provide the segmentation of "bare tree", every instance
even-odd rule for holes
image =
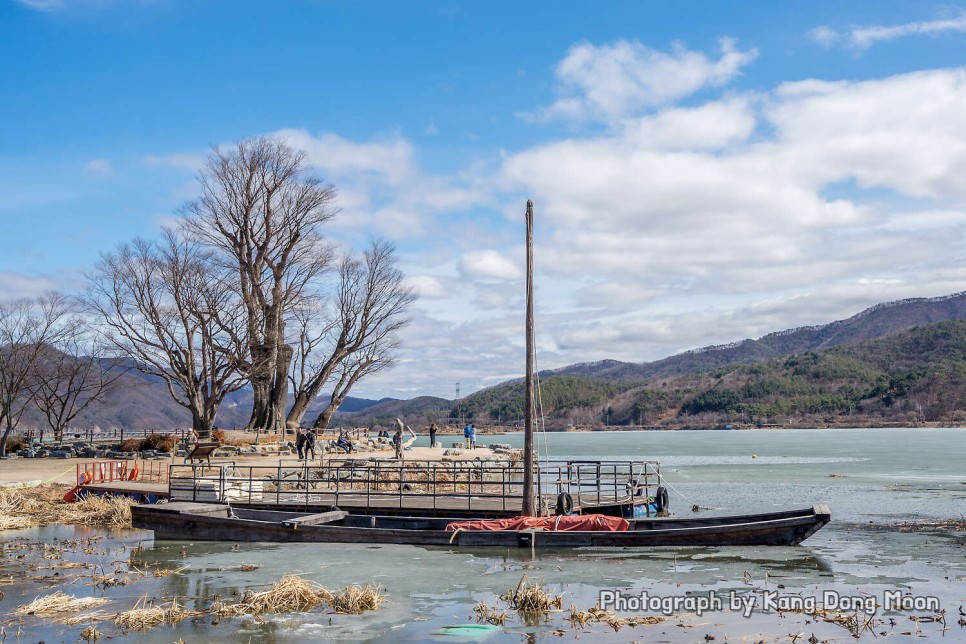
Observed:
[[[61,330],[59,324],[69,310],[68,299],[58,294],[48,294],[36,300],[25,299],[0,304],[0,425],[3,433],[0,439],[0,456],[4,456],[9,435],[16,428],[25,409],[33,398],[31,383],[35,370],[47,344],[56,340]]]
[[[57,441],[62,441],[65,428],[82,412],[93,404],[101,401],[116,389],[117,382],[128,370],[119,359],[110,359],[105,356],[105,348],[93,339],[81,320],[72,318],[65,326],[58,342],[46,344],[40,356],[33,378],[34,403],[44,415]]]
[[[290,426],[299,426],[308,407],[327,385],[332,387],[328,404],[315,420],[314,427],[326,428],[332,416],[348,394],[352,386],[362,378],[392,365],[398,345],[397,332],[409,323],[406,313],[416,297],[412,289],[404,285],[404,277],[397,264],[394,246],[386,241],[372,240],[362,259],[347,257],[340,263],[338,292],[334,299],[334,315],[330,318],[302,314],[298,316],[299,339],[296,345],[293,373],[294,403],[287,419]],[[318,324],[313,334],[312,323]]]
[[[220,403],[227,394],[244,386],[246,380],[243,374],[250,366],[243,362],[248,344],[244,308],[234,290],[228,287],[225,271],[212,262],[209,253],[196,243],[188,241],[171,231],[166,231],[161,243],[139,240],[119,247],[116,253],[104,255],[92,275],[86,301],[101,318],[107,341],[116,353],[133,359],[141,372],[158,377],[165,382],[172,399],[192,413],[192,426],[203,436],[210,435]]]
[[[284,430],[292,349],[286,342],[285,324],[288,315],[310,291],[315,280],[327,270],[333,258],[331,246],[324,241],[319,228],[334,217],[335,188],[308,174],[303,155],[277,140],[257,138],[239,143],[230,149],[218,149],[213,152],[200,176],[202,196],[183,207],[184,225],[193,236],[215,249],[237,276],[235,287],[246,307],[250,360],[248,372],[255,398],[249,428]]]

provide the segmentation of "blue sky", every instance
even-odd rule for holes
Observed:
[[[875,302],[963,291],[966,203],[966,3],[893,2],[489,3],[451,2],[191,2],[176,0],[0,0],[0,298],[28,295],[52,288],[76,292],[99,253],[135,236],[153,236],[196,191],[195,175],[210,147],[257,135],[280,136],[304,150],[317,173],[339,186],[342,213],[329,235],[348,248],[376,234],[394,240],[420,298],[398,367],[358,387],[357,395],[406,397],[421,394],[450,396],[458,380],[464,393],[522,374],[522,211],[528,196],[537,202],[537,304],[541,367],[610,358],[643,362],[688,349],[846,317]]]

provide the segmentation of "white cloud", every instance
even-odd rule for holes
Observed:
[[[8,301],[23,298],[34,298],[63,285],[48,277],[33,275],[27,275],[14,271],[0,271],[0,301]]]
[[[461,273],[468,277],[489,279],[506,280],[518,279],[523,275],[517,263],[495,250],[479,250],[465,253],[459,263],[459,269]]]
[[[86,163],[84,167],[86,173],[92,176],[103,178],[110,177],[113,173],[113,169],[111,163],[108,159],[94,159]]]
[[[861,50],[867,49],[878,43],[915,35],[939,35],[945,33],[959,33],[966,32],[966,14],[961,14],[956,16],[925,21],[917,21],[891,26],[882,25],[854,26],[840,30],[824,25],[812,29],[808,34],[810,38],[822,45],[828,47],[838,43],[845,43],[854,48]]]
[[[364,142],[353,141],[329,132],[314,136],[303,130],[280,130],[273,134],[304,153],[309,164],[338,187],[341,213],[335,225],[339,227],[380,233],[397,239],[410,239],[426,236],[436,218],[453,211],[463,211],[486,200],[486,192],[477,182],[477,176],[434,176],[425,172],[416,160],[413,144],[398,135]]]
[[[310,164],[329,174],[339,175],[363,172],[378,175],[387,180],[390,185],[398,185],[411,179],[416,171],[412,144],[400,137],[395,136],[381,141],[357,142],[349,140],[332,133],[323,133],[315,137],[302,130],[281,130],[274,135],[296,148],[304,151]]]
[[[777,130],[780,160],[797,168],[803,179],[814,185],[852,178],[862,187],[888,188],[913,197],[944,198],[966,198],[966,184],[960,180],[966,170],[966,68],[917,72],[872,81],[831,83],[814,81],[783,84],[774,94],[774,102],[766,111],[766,117]]]
[[[443,298],[447,297],[447,293],[443,284],[438,278],[427,275],[411,275],[406,278],[407,285],[415,290],[419,297],[424,298]]]
[[[720,40],[721,57],[713,60],[702,53],[689,50],[679,43],[668,53],[650,49],[639,42],[622,40],[600,46],[584,43],[573,46],[557,67],[556,74],[562,96],[550,106],[525,116],[535,119],[600,120],[611,122],[645,109],[667,105],[707,87],[720,87],[736,77],[742,68],[757,57],[757,50],[739,51],[731,39]]]

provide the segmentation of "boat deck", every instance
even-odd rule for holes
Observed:
[[[228,463],[171,465],[155,472],[153,465],[128,466],[123,462],[110,461],[87,467],[90,472],[78,472],[78,480],[89,479],[79,487],[82,492],[128,496],[149,504],[158,502],[229,503],[234,507],[299,512],[328,510],[333,506],[358,514],[394,516],[503,518],[521,514],[523,467],[504,463],[416,461],[396,462],[336,462],[321,464],[281,461],[271,465],[239,465]],[[538,514],[555,514],[560,503],[567,502],[561,513],[597,513],[628,518],[656,514],[651,495],[659,488],[659,470],[654,462],[570,461],[536,468],[534,497]],[[140,472],[140,479],[129,479]]]

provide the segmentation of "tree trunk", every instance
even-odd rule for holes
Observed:
[[[286,424],[287,428],[294,429],[300,427],[303,419],[312,400],[307,393],[303,391],[296,394],[293,405],[287,416]]]
[[[279,432],[284,432],[286,428],[286,411],[288,399],[288,371],[291,363],[293,352],[292,348],[286,344],[279,344],[276,354],[276,362],[274,376],[274,381],[271,388],[269,400],[269,423],[266,428]]]
[[[213,419],[202,411],[193,409],[192,412],[192,427],[198,434],[201,439],[210,439],[214,424]]]
[[[337,401],[331,401],[315,420],[313,427],[317,429],[327,429],[330,421],[335,412],[341,403],[341,400]]]
[[[6,421],[2,437],[0,437],[0,457],[6,456],[6,448],[9,436],[13,429],[13,425],[10,421],[9,416]]]

